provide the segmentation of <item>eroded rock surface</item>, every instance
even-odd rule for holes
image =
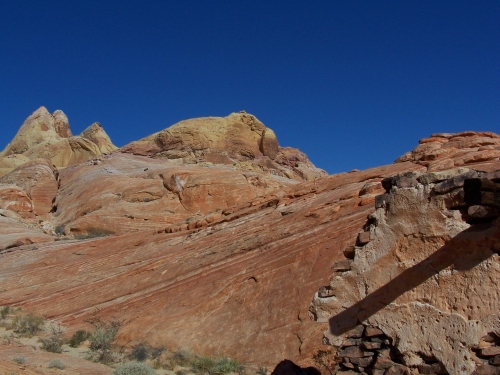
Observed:
[[[42,106],[26,119],[14,138],[0,154],[0,177],[8,173],[28,160],[44,158],[57,167],[65,167],[86,161],[106,152],[110,152],[117,149],[101,127],[97,124],[92,125],[79,136],[72,136],[67,116],[62,111],[58,110],[51,114]]]
[[[496,224],[473,233],[455,208],[463,206],[463,175],[499,170],[498,159],[467,164],[467,170],[451,175],[436,166],[430,175],[427,166],[414,159],[368,170],[327,176],[296,149],[279,147],[276,135],[253,116],[241,112],[227,117],[188,120],[109,154],[107,137],[95,123],[79,137],[72,137],[62,114],[51,115],[40,109],[28,122],[38,129],[49,123],[43,132],[92,150],[84,159],[68,157],[64,148],[52,148],[53,155],[25,163],[45,141],[39,138],[20,154],[1,155],[16,169],[0,179],[0,276],[0,305],[16,305],[60,320],[69,326],[69,334],[86,326],[83,321],[99,308],[103,318],[118,317],[126,322],[119,338],[122,344],[166,345],[169,349],[187,348],[197,353],[220,355],[272,366],[286,357],[295,361],[302,367],[317,366],[311,358],[330,349],[336,335],[328,335],[329,344],[320,340],[331,316],[355,304],[362,295],[372,292],[451,241],[459,241],[463,232],[472,237],[463,244],[477,244],[478,271],[459,268],[457,272],[444,270],[429,276],[428,294],[417,288],[408,296],[399,296],[402,308],[394,310],[391,323],[415,306],[423,306],[419,316],[434,316],[434,311],[451,316],[479,322],[473,332],[466,344],[492,331],[478,301],[488,301],[487,312],[496,308],[496,301],[478,290],[472,302],[457,296],[454,310],[450,297],[437,305],[422,299],[441,295],[436,280],[453,290],[452,276],[464,275],[456,288],[462,292],[469,281],[494,270],[494,263],[485,267],[486,241]],[[316,307],[323,324],[309,320],[310,298],[331,274],[333,263],[337,278],[354,273],[345,290],[337,293],[333,284],[319,291],[316,300],[329,303],[340,295],[347,300],[339,307]],[[360,336],[367,352],[396,347],[395,334],[372,314],[364,324],[382,331],[388,344]],[[416,353],[417,332],[410,331],[401,342]],[[383,210],[359,233],[374,205]],[[426,358],[423,364],[439,363],[449,366],[445,355]],[[56,160],[74,160],[76,164],[53,168]],[[24,150],[21,136],[8,150]],[[356,371],[367,359],[355,359],[349,362]],[[407,231],[399,241],[393,224]],[[409,217],[394,208],[402,201]],[[495,355],[480,365],[494,366]],[[407,365],[397,358],[394,371]],[[385,179],[403,174],[406,178]],[[476,355],[482,361],[487,353]]]
[[[10,248],[0,263],[3,290],[0,294],[1,303],[19,305],[62,320],[74,330],[85,327],[83,320],[99,307],[104,317],[119,316],[127,321],[120,338],[124,342],[189,348],[195,352],[217,355],[221,353],[242,360],[273,365],[284,357],[304,360],[322,345],[320,338],[323,327],[307,319],[310,297],[330,272],[330,264],[343,256],[337,249],[348,246],[370,211],[383,177],[407,170],[423,170],[421,166],[405,163],[358,172],[331,176],[315,182],[294,183],[289,179],[223,169],[218,170],[197,166],[168,169],[164,160],[150,160],[145,168],[143,157],[115,153],[94,165],[93,161],[60,172],[60,188],[55,203],[57,210],[53,213],[56,232],[60,232],[62,223],[67,234],[94,235],[93,229],[107,228],[120,234],[82,240],[70,240],[36,244],[36,251],[29,245]],[[230,189],[218,186],[222,182],[230,185]],[[125,217],[133,212],[136,219]],[[243,193],[233,196],[235,189]],[[208,335],[219,339],[207,340]]]
[[[429,171],[450,169],[456,167],[473,164],[479,164],[484,162],[497,161],[500,157],[500,135],[490,132],[480,132],[469,131],[454,134],[446,133],[438,133],[431,135],[431,137],[420,140],[419,145],[413,150],[398,158],[396,162],[412,161],[422,165],[428,166]]]
[[[23,191],[29,199],[31,207],[28,212],[38,216],[43,217],[51,211],[58,189],[58,170],[50,164],[46,159],[35,159],[24,164],[5,176],[0,178],[0,188],[10,185],[15,185]],[[17,201],[14,198],[13,203]],[[2,196],[5,200],[5,195]]]
[[[387,192],[376,199],[375,212],[371,214],[358,237],[358,246],[347,252],[350,259],[347,267],[333,267],[335,272],[330,279],[330,284],[317,292],[310,309],[311,316],[316,320],[329,323],[329,327],[324,336],[325,341],[339,349],[337,354],[343,359],[339,369],[345,371],[390,371],[401,373],[469,374],[475,372],[481,374],[495,366],[487,362],[497,352],[481,353],[481,361],[473,350],[486,334],[494,332],[492,341],[498,341],[500,314],[500,296],[498,292],[500,280],[500,219],[472,217],[464,199],[463,188],[465,178],[496,176],[496,172],[488,173],[477,170],[462,168],[438,172],[420,173],[409,172],[381,181]]]
[[[158,158],[164,158],[177,161],[186,164],[201,164],[205,163],[234,165],[237,169],[245,171],[261,171],[288,178],[300,180],[311,180],[328,175],[322,170],[317,168],[308,160],[307,156],[296,149],[280,147],[276,136],[272,129],[268,128],[254,116],[243,111],[238,113],[233,113],[226,117],[212,117],[198,118],[182,121],[168,128],[122,147],[121,152]]]

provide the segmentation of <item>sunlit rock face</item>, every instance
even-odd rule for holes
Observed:
[[[29,141],[30,148],[24,149],[16,139],[4,151],[0,164],[15,168],[0,179],[0,303],[31,309],[68,325],[68,334],[87,327],[83,321],[99,308],[103,318],[118,317],[126,322],[119,334],[120,343],[132,346],[141,342],[171,349],[186,348],[196,353],[220,355],[271,366],[288,357],[304,367],[317,366],[312,357],[331,348],[339,334],[328,333],[326,342],[321,340],[331,318],[400,273],[463,235],[484,236],[474,232],[449,205],[461,201],[455,190],[440,184],[440,194],[433,195],[437,185],[475,169],[485,171],[500,169],[497,158],[469,164],[457,174],[428,175],[428,166],[414,159],[366,170],[329,176],[314,167],[300,150],[279,146],[276,135],[250,114],[236,113],[224,118],[208,118],[188,120],[114,151],[100,125],[94,124],[79,137],[89,142],[87,159],[71,163],[67,149],[54,147],[52,157],[34,157],[36,148],[47,143],[44,137]],[[455,310],[449,296],[440,305],[432,301],[442,290],[431,283],[428,289],[430,302],[425,302],[418,285],[410,295],[401,294],[401,306],[421,306],[430,317],[435,310],[453,317],[462,316],[476,304],[457,297]],[[339,307],[318,294],[314,300],[328,303],[314,307],[323,324],[309,319],[311,298],[332,274],[332,263],[341,276],[356,265],[359,274],[344,282],[347,289],[341,295],[348,301]],[[494,263],[486,267],[480,250],[478,264],[469,270],[462,266],[455,271],[439,270],[437,276],[430,276],[427,283],[439,276],[451,292],[493,272]],[[62,112],[54,115],[40,109],[26,121],[51,139],[69,141],[74,138],[66,127]],[[408,173],[408,187],[391,185],[392,203],[375,209],[376,197],[386,192],[385,177]],[[481,334],[488,321],[475,306],[464,321],[480,321],[466,343]],[[369,325],[381,330],[386,341],[394,339],[394,332],[386,329],[382,320],[375,320],[382,309],[366,318]],[[416,337],[406,343],[409,353],[416,353],[417,333],[413,330],[401,337]],[[374,248],[364,255],[355,248],[345,251],[361,240]],[[477,292],[491,311],[497,302]],[[376,219],[359,235],[370,213]],[[462,273],[461,284],[455,287],[450,280]],[[402,308],[394,311],[390,321],[397,321]],[[434,354],[435,361],[447,366],[445,359]],[[398,241],[395,227],[405,233]],[[485,269],[474,277],[473,268]],[[485,240],[477,240],[480,248]]]
[[[446,133],[437,133],[428,138],[420,140],[419,145],[413,150],[398,158],[396,162],[412,161],[422,165],[427,166],[430,171],[448,169],[475,164],[486,163],[500,159],[500,135],[490,132],[480,132],[468,131],[454,134]]]
[[[72,136],[67,117],[60,109],[51,114],[42,106],[26,119],[14,138],[0,154],[0,176],[5,175],[28,160],[42,158],[59,168],[77,164],[93,158],[103,153],[111,152],[117,149],[99,124],[93,124],[79,136]]]
[[[226,117],[210,117],[198,118],[182,121],[172,126],[138,141],[133,142],[121,148],[121,152],[158,158],[164,158],[176,161],[183,164],[224,164],[233,166],[238,169],[248,171],[262,171],[283,177],[298,180],[311,180],[328,175],[322,170],[317,168],[310,162],[305,154],[296,149],[280,147],[276,136],[272,129],[268,128],[254,116],[243,111],[238,113],[233,113]]]
[[[500,256],[500,209],[468,207],[464,197],[464,181],[468,178],[482,178],[500,182],[500,171],[487,173],[484,169],[500,168],[500,162],[496,161],[483,168],[460,168],[437,172],[407,173],[381,181],[387,192],[376,198],[375,210],[369,217],[357,239],[357,246],[345,252],[349,258],[335,264],[329,285],[320,289],[315,296],[310,309],[311,317],[330,326],[324,335],[325,342],[337,348],[341,359],[339,370],[361,372],[360,367],[373,371],[390,369],[395,373],[408,373],[418,371],[446,374],[496,373],[495,348],[500,342]]]

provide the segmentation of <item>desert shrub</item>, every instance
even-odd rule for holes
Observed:
[[[26,363],[26,359],[22,356],[15,356],[14,358],[13,356],[13,361],[18,364],[21,365]]]
[[[48,368],[54,368],[63,370],[66,367],[63,361],[59,360],[60,359],[57,359],[50,361],[48,365]]]
[[[64,230],[65,228],[62,224],[61,226],[57,226],[54,231],[56,235],[60,235],[64,234]]]
[[[194,372],[197,373],[209,373],[210,369],[212,369],[216,364],[216,359],[212,357],[208,357],[202,356],[204,357],[198,357],[192,361],[192,367]]]
[[[211,369],[210,374],[227,374],[235,372],[238,373],[242,373],[243,369],[243,367],[239,362],[232,360],[229,358],[225,359],[219,359],[215,367]]]
[[[188,375],[189,373],[189,372],[183,369],[178,369],[180,370],[175,371],[175,375]]]
[[[45,322],[43,317],[30,312],[31,313],[15,316],[12,322],[12,328],[15,332],[20,334],[24,336],[28,336],[30,337],[41,331]]]
[[[171,361],[173,365],[186,366],[190,365],[192,361],[192,355],[189,351],[181,349],[172,354]]]
[[[263,366],[259,366],[259,368],[256,373],[256,375],[266,375],[268,374],[268,370],[267,368]]]
[[[152,363],[152,367],[155,369],[166,369],[172,371],[173,371],[174,368],[169,360],[167,360],[163,359],[160,355],[160,357],[155,358],[153,362]]]
[[[5,306],[0,309],[0,317],[1,319],[5,319],[7,316],[11,311],[11,310],[10,306]]]
[[[164,353],[166,349],[164,346],[161,346],[157,348],[152,348],[151,351],[150,356],[151,354],[151,358],[155,359],[159,357]]]
[[[240,363],[229,358],[217,358],[213,357],[201,356],[192,361],[192,368],[195,373],[199,373],[213,375],[224,375],[233,372],[242,372],[242,367]]]
[[[115,319],[108,321],[104,321],[99,317],[95,316],[85,321],[93,327],[93,331],[88,338],[90,342],[89,349],[90,351],[89,358],[98,362],[107,363],[113,362],[114,358],[114,354],[113,352],[115,339],[122,324],[123,323]]]
[[[122,365],[118,367],[113,371],[113,375],[155,375],[156,373],[153,368],[143,363],[135,362],[130,362]]]
[[[69,341],[69,346],[75,348],[79,347],[81,343],[87,340],[91,335],[90,333],[84,330],[77,330],[72,336]]]
[[[48,337],[41,338],[40,340],[42,344],[42,348],[47,351],[55,353],[61,353],[62,349],[63,341],[64,341],[63,336],[66,330],[63,326],[56,322],[50,322],[46,324],[45,329],[48,333]]]
[[[143,362],[144,361],[149,357],[149,351],[147,347],[142,344],[139,344],[134,347],[129,355],[129,358],[139,362]]]

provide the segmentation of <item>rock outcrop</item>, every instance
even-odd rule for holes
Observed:
[[[39,109],[2,154],[1,164],[17,168],[0,178],[0,305],[20,306],[62,321],[71,333],[86,326],[84,322],[97,308],[103,318],[118,317],[126,322],[119,334],[120,343],[130,345],[142,343],[175,349],[185,347],[197,353],[221,355],[271,366],[288,357],[303,368],[329,366],[336,361],[325,357],[337,347],[350,355],[342,355],[345,370],[376,369],[368,359],[382,358],[384,349],[393,371],[442,366],[449,373],[450,361],[470,370],[496,365],[497,330],[490,324],[496,314],[498,295],[492,288],[498,268],[494,246],[499,224],[479,209],[465,208],[464,179],[493,176],[500,167],[498,158],[478,158],[455,170],[426,163],[426,156],[366,170],[327,176],[296,149],[279,147],[275,134],[252,116],[241,112],[227,117],[187,120],[114,152],[100,126],[95,123],[79,137],[72,137],[62,112],[51,115]],[[428,317],[435,319],[429,327],[446,331],[448,324],[460,327],[436,353],[435,345],[441,345],[440,337],[417,327]],[[454,147],[462,160],[475,151],[478,133],[462,133],[462,143]],[[52,157],[41,156],[36,150],[59,142],[75,142],[91,150],[66,154],[67,148],[51,147]],[[309,312],[310,299],[331,274],[334,263],[332,284],[316,293],[314,308]],[[30,126],[50,138],[25,137]],[[375,299],[365,299],[382,288],[382,305]],[[364,331],[344,341],[351,327]],[[346,324],[334,319],[347,310]],[[329,324],[331,328],[323,344],[320,337]],[[462,358],[450,355],[450,345]],[[413,279],[422,282],[407,290]],[[310,312],[322,323],[309,320]],[[482,134],[496,142],[497,136]]]
[[[109,233],[120,234],[145,230],[162,230],[166,227],[186,230],[198,221],[206,224],[222,218],[224,213],[250,203],[282,197],[288,186],[294,185],[290,180],[262,173],[240,171],[229,168],[217,168],[213,166],[180,165],[174,166],[159,160],[119,153],[60,171],[61,184],[59,193],[54,202],[54,226],[60,228],[61,233],[72,234],[85,234],[97,227]],[[75,199],[79,202],[76,206]]]
[[[487,374],[500,372],[494,358],[497,349],[491,349],[500,341],[500,296],[498,292],[500,284],[500,219],[489,215],[477,216],[477,206],[468,206],[464,198],[464,181],[473,178],[497,179],[499,172],[488,173],[466,168],[422,173],[409,172],[381,181],[387,192],[375,199],[375,212],[370,215],[358,237],[356,246],[346,251],[347,259],[333,265],[334,272],[329,285],[320,289],[315,295],[310,311],[314,320],[328,322],[329,329],[324,336],[325,341],[339,349],[337,353],[340,358],[339,373],[366,372],[374,374],[418,373],[423,374]]]
[[[56,167],[61,168],[80,163],[96,157],[101,154],[113,151],[117,149],[97,122],[92,125],[79,136],[72,136],[67,116],[62,111],[57,110],[51,115],[43,105],[26,119],[14,138],[0,154],[0,177],[8,173],[28,160],[42,158],[47,160]]]
[[[14,185],[21,190],[29,200],[30,211],[22,210],[25,212],[42,217],[51,212],[56,195],[58,191],[58,170],[50,164],[46,159],[35,159],[27,162],[10,173],[0,178],[0,189],[4,188],[9,185]],[[4,195],[4,204],[15,204],[16,200],[6,200]]]
[[[475,164],[497,160],[500,158],[500,135],[489,132],[478,132],[468,131],[454,134],[446,133],[439,133],[431,135],[431,137],[420,140],[419,145],[413,150],[398,158],[396,162],[412,161],[428,167],[429,171],[449,169],[466,165]]]
[[[211,117],[199,118],[182,121],[168,128],[122,147],[121,152],[157,158],[164,158],[177,161],[184,164],[223,164],[230,165],[245,171],[261,171],[288,178],[300,180],[313,180],[317,178],[326,176],[325,172],[317,168],[308,160],[307,156],[296,149],[288,148],[280,148],[277,138],[274,132],[255,117],[242,111],[238,113],[233,113],[226,117]]]

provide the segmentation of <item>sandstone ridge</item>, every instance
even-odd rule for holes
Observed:
[[[490,132],[483,132],[468,131],[454,134],[446,133],[437,133],[430,136],[419,141],[419,145],[413,150],[398,158],[395,162],[400,162],[411,161],[427,167],[429,171],[449,169],[466,165],[497,160],[500,158],[500,135]]]
[[[8,173],[29,160],[40,158],[46,159],[58,168],[62,168],[89,160],[103,153],[111,152],[117,149],[99,124],[93,124],[79,136],[72,136],[67,117],[60,109],[51,114],[42,106],[26,119],[14,138],[0,154],[0,177]]]
[[[163,158],[177,161],[184,164],[223,164],[230,165],[242,170],[264,171],[275,175],[298,180],[313,180],[317,178],[326,176],[325,172],[314,167],[305,154],[296,149],[280,147],[276,136],[272,129],[268,128],[254,116],[243,111],[238,113],[233,113],[226,117],[210,117],[198,118],[182,121],[168,128],[122,147],[121,152],[157,158]]]
[[[495,331],[490,324],[499,296],[490,286],[495,283],[498,263],[491,249],[498,227],[480,210],[463,211],[463,177],[482,176],[500,168],[498,157],[471,159],[461,169],[432,166],[414,158],[371,169],[325,176],[293,149],[279,147],[274,133],[248,114],[238,113],[218,120],[196,119],[181,123],[110,153],[104,150],[96,157],[62,168],[43,157],[19,159],[20,166],[0,179],[0,305],[19,306],[58,320],[69,327],[68,334],[86,327],[84,321],[98,308],[103,318],[118,316],[126,322],[119,336],[120,344],[133,345],[143,343],[175,349],[187,348],[197,353],[220,355],[270,366],[288,357],[304,366],[317,366],[318,353],[334,353],[334,344],[344,351],[344,333],[332,319],[398,274],[436,252],[448,260],[448,242],[462,248],[478,247],[457,269],[444,269],[433,275],[421,285],[366,317],[359,315],[364,330],[351,351],[374,352],[376,343],[368,350],[362,343],[372,341],[364,326],[383,331],[376,335],[390,352],[400,351],[402,357],[389,358],[391,367],[419,368],[403,361],[404,353],[422,366],[437,363],[449,372],[451,356],[448,345],[443,353],[435,353],[434,345],[441,345],[440,339],[414,331],[418,325],[388,327],[389,323],[400,324],[405,310],[424,317],[444,317],[442,323],[457,322],[467,327],[466,346]],[[481,152],[476,133],[461,134],[470,144],[457,144],[457,154],[464,145],[463,161],[469,153]],[[83,135],[98,148],[105,137],[96,123]],[[459,364],[473,370],[473,353],[464,348],[458,351],[465,356]],[[441,295],[451,289],[474,291],[470,303],[460,294]],[[51,132],[71,137],[61,121]],[[336,265],[330,286],[317,290],[332,274],[331,264]],[[352,360],[352,371],[360,371],[362,361]],[[214,139],[202,127],[219,130]],[[489,287],[482,291],[476,288],[477,279]],[[310,172],[312,181],[297,172],[303,169]],[[45,141],[30,141],[34,148]],[[241,129],[241,139],[231,133]],[[41,126],[45,120],[29,120]],[[309,310],[311,299],[315,294],[313,307]],[[320,322],[310,321],[310,313]]]

